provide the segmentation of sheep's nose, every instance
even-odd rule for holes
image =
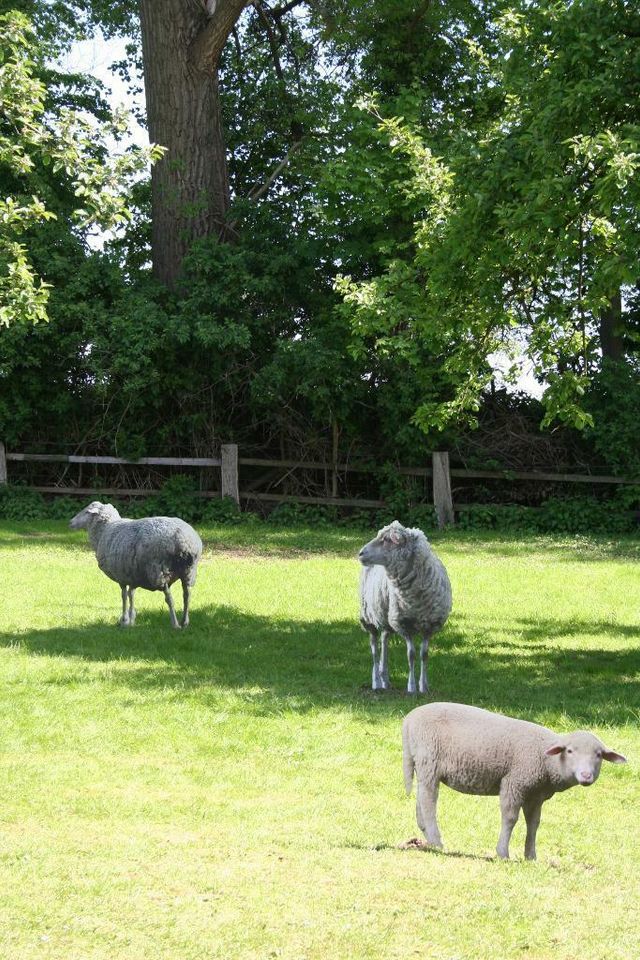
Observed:
[[[594,778],[592,771],[580,771],[578,775],[578,779],[582,784],[587,785],[592,783]]]

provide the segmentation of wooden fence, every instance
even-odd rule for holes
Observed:
[[[240,483],[240,467],[261,467],[289,471],[298,469],[330,471],[332,478],[332,490],[337,490],[338,474],[350,472],[373,473],[376,467],[341,463],[239,457],[237,444],[222,445],[220,457],[193,458],[153,457],[134,460],[110,456],[88,456],[8,452],[0,441],[0,484],[8,484],[8,462],[54,462],[75,464],[220,468],[220,488],[212,491],[202,490],[197,495],[204,497],[231,497],[236,503],[252,501],[283,502],[368,508],[379,508],[385,505],[384,500],[374,499],[309,496],[258,491],[249,485],[243,490]],[[423,467],[396,467],[398,475],[432,478],[433,502],[439,526],[443,527],[454,522],[454,509],[451,484],[451,478],[591,484],[638,485],[638,480],[611,475],[481,470],[450,468],[448,452],[432,453],[431,464]],[[116,487],[46,486],[30,485],[30,489],[48,494],[92,496],[96,494],[131,497],[159,493],[158,489],[143,488],[125,489]],[[456,504],[456,510],[470,509],[471,504]]]

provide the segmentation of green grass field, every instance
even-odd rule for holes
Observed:
[[[171,631],[162,595],[138,592],[138,622],[133,630],[118,630],[120,590],[100,573],[83,534],[70,534],[62,523],[4,524],[0,525],[1,625],[0,957],[4,960],[215,960],[224,958],[498,960],[517,958],[635,959],[640,956],[640,778],[640,543],[538,538],[508,540],[451,533],[434,541],[454,584],[454,609],[448,625],[433,642],[429,676],[435,698],[470,702],[564,729],[589,728],[630,759],[626,767],[605,764],[597,785],[556,796],[543,807],[536,863],[523,862],[524,823],[514,830],[511,863],[493,858],[499,823],[498,799],[466,797],[442,788],[439,812],[446,853],[399,849],[397,844],[417,834],[413,799],[404,795],[401,770],[400,720],[417,701],[402,692],[406,679],[405,646],[395,639],[391,648],[392,693],[371,694],[369,644],[357,621],[357,549],[369,535],[350,532],[277,530],[266,525],[203,529],[205,545],[188,631]]]

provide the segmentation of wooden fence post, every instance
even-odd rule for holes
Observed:
[[[6,455],[4,443],[0,440],[0,484],[4,485],[8,483]]]
[[[223,444],[221,447],[221,497],[229,496],[233,498],[236,503],[240,503],[239,490],[238,465],[238,448],[237,444]]]
[[[432,456],[433,476],[433,499],[439,528],[442,529],[446,526],[454,523],[454,514],[451,489],[449,466],[449,452],[434,452]]]

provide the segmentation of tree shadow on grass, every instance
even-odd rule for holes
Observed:
[[[139,690],[168,692],[198,698],[213,708],[223,692],[234,693],[253,716],[348,706],[369,722],[404,716],[413,706],[430,699],[466,702],[533,720],[555,713],[569,725],[616,725],[637,719],[640,708],[640,654],[637,628],[631,625],[581,621],[515,619],[501,628],[516,639],[492,641],[489,633],[471,640],[462,617],[454,617],[433,642],[429,673],[432,690],[429,697],[409,697],[404,691],[407,673],[404,643],[395,637],[389,650],[393,690],[377,693],[370,691],[370,655],[367,637],[353,621],[296,621],[253,615],[225,605],[194,610],[188,630],[172,631],[166,612],[142,611],[134,629],[123,629],[103,623],[29,631],[19,635],[0,632],[0,646],[16,647],[34,656],[64,658],[68,663],[68,672],[52,671],[50,683],[73,683],[74,664],[112,666],[104,682]],[[617,648],[579,646],[579,636],[604,634]]]
[[[636,561],[640,560],[640,536],[609,537],[605,536],[538,535],[523,533],[466,531],[455,528],[444,531],[426,531],[437,552],[451,556],[481,552],[502,558],[522,559],[531,551],[544,554],[550,559],[563,562]],[[376,533],[374,527],[361,531],[346,527],[288,527],[275,524],[245,522],[236,526],[195,524],[202,538],[206,554],[214,557],[224,552],[236,555],[302,558],[306,555],[330,555],[355,558],[360,547]],[[69,531],[66,521],[0,521],[0,550],[23,550],[26,545],[38,547],[54,547],[75,552],[91,552],[85,534]]]
[[[605,534],[585,535],[557,534],[535,534],[523,532],[507,532],[465,531],[457,529],[451,534],[441,534],[442,539],[431,538],[438,550],[438,543],[452,555],[476,552],[488,553],[496,557],[521,560],[531,553],[539,554],[544,550],[544,556],[553,561],[576,563],[587,563],[619,561],[638,561],[640,557],[640,535],[609,536]]]
[[[220,527],[198,524],[194,524],[201,536],[204,548],[204,555],[214,559],[218,555],[227,553],[233,556],[287,558],[303,558],[310,555],[325,555],[353,558],[355,564],[358,551],[368,538],[366,534],[346,528],[334,527],[282,527],[267,523],[257,524],[248,523]],[[26,547],[40,549],[56,548],[82,554],[93,553],[84,532],[69,531],[67,522],[19,521],[0,521],[0,547],[3,551],[22,550]]]

